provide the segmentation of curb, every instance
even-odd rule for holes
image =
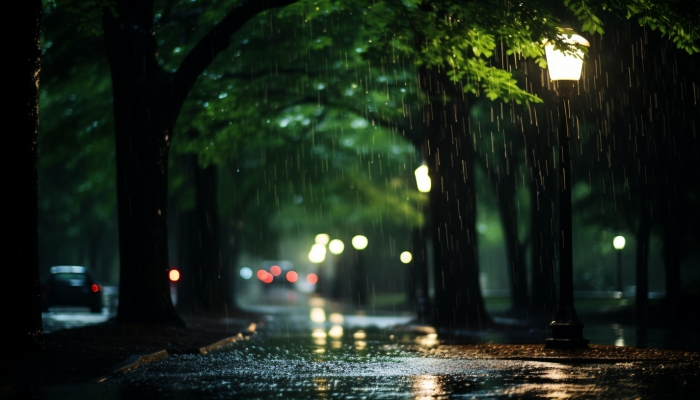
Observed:
[[[111,375],[117,375],[124,374],[145,364],[157,362],[165,359],[169,357],[169,354],[167,350],[161,350],[156,352],[139,356],[139,355],[132,356],[124,363],[111,370]],[[94,380],[98,383],[102,383],[109,379],[110,376],[102,376]]]
[[[693,363],[693,360],[682,360],[646,359],[635,359],[613,358],[587,358],[575,357],[573,358],[557,357],[505,357],[503,358],[495,358],[493,359],[543,362],[565,364],[632,364],[636,363],[655,364],[674,364]]]
[[[168,358],[172,355],[179,354],[197,354],[206,355],[226,348],[242,340],[249,338],[240,333],[235,336],[228,337],[211,344],[199,348],[179,349],[163,349],[149,354],[132,356],[123,363],[112,369],[109,375],[98,377],[94,382],[101,383],[106,381],[111,377],[117,375],[123,375],[138,368],[143,365],[158,362]]]
[[[212,352],[218,351],[226,348],[236,343],[236,342],[244,339],[243,333],[239,333],[238,335],[226,338],[218,341],[209,345],[199,348],[198,352],[203,355],[206,355]]]

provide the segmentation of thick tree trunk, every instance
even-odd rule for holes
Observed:
[[[167,178],[169,145],[177,117],[184,101],[199,76],[221,52],[229,47],[231,36],[255,15],[271,8],[280,7],[296,2],[291,0],[250,1],[238,4],[205,35],[187,55],[175,73],[166,73],[157,65],[157,49],[153,24],[153,0],[116,0],[114,14],[106,8],[103,13],[103,24],[106,53],[110,64],[113,90],[117,163],[117,179],[120,250],[120,300],[117,320],[124,323],[143,322],[170,325],[184,325],[171,303],[167,278],[168,262],[167,219]]]
[[[5,77],[6,83],[5,97],[10,101],[3,106],[4,136],[2,164],[5,206],[8,211],[3,213],[2,226],[10,234],[0,241],[0,261],[4,267],[3,280],[18,289],[18,293],[5,287],[0,298],[6,307],[5,324],[5,353],[36,351],[43,348],[43,337],[39,283],[38,246],[37,156],[38,118],[38,95],[40,64],[40,38],[41,0],[10,2],[10,10],[6,11],[13,18],[7,18],[3,30],[9,41],[9,49],[4,52],[7,56]]]
[[[430,228],[434,250],[435,302],[434,324],[441,327],[463,327],[480,330],[489,320],[485,312],[479,284],[478,249],[475,231],[476,203],[473,139],[469,131],[468,108],[462,89],[450,81],[444,71],[422,69],[419,77],[421,90],[427,91],[431,102],[424,107],[424,122],[430,132],[424,145],[432,186],[430,193]]]
[[[180,326],[184,324],[172,305],[167,277],[168,263],[167,219],[167,182],[169,142],[180,105],[175,100],[172,76],[159,69],[156,60],[156,47],[152,24],[152,2],[122,2],[117,7],[118,17],[104,12],[104,34],[108,59],[111,67],[114,102],[117,168],[117,188],[120,256],[120,298],[117,319],[123,323],[148,323]]]

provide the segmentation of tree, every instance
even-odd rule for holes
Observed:
[[[355,110],[356,104],[365,101],[373,103],[380,97],[386,101],[385,86],[373,88],[366,93],[355,88],[384,78],[378,68],[369,68],[355,50],[361,44],[351,20],[360,20],[359,15],[347,11],[322,13],[310,18],[305,17],[305,5],[299,4],[279,11],[256,17],[238,33],[230,49],[231,58],[222,58],[212,64],[183,107],[178,139],[173,144],[173,151],[189,159],[194,153],[199,160],[194,168],[214,168],[218,165],[227,171],[235,166],[235,172],[226,173],[227,178],[237,189],[232,193],[228,188],[220,206],[225,219],[237,221],[235,244],[244,242],[248,252],[268,258],[276,258],[276,240],[280,233],[290,231],[288,220],[296,218],[293,230],[325,229],[342,224],[359,226],[374,220],[394,221],[401,218],[404,224],[414,224],[416,214],[393,196],[398,192],[414,201],[415,195],[406,190],[403,180],[407,174],[412,181],[412,170],[392,170],[390,181],[369,179],[368,175],[381,176],[380,162],[384,162],[384,177],[389,166],[405,163],[414,151],[399,135],[384,128],[372,127],[372,121]],[[203,243],[197,236],[208,227],[191,230],[196,240],[186,242]],[[185,129],[196,129],[197,135],[188,135]],[[305,217],[315,213],[322,215],[322,219]],[[362,166],[373,162],[371,172]],[[390,91],[400,93],[399,88],[392,85]],[[400,70],[400,79],[406,78],[406,73]],[[197,257],[196,265],[201,265],[202,257]],[[363,71],[362,79],[357,77],[358,70]],[[190,208],[181,202],[183,211]]]
[[[606,85],[588,89],[598,92],[598,96],[581,99],[579,108],[588,110],[583,117],[594,124],[582,128],[582,140],[586,153],[598,156],[579,161],[582,169],[600,171],[592,176],[587,195],[576,205],[586,213],[588,221],[609,229],[628,232],[634,235],[636,244],[635,273],[636,279],[635,319],[643,326],[648,319],[648,279],[650,239],[654,233],[660,234],[663,244],[663,253],[666,276],[666,304],[670,307],[663,311],[670,321],[674,321],[681,295],[680,262],[692,246],[688,243],[696,234],[691,227],[697,216],[691,205],[697,189],[695,182],[687,179],[683,172],[695,169],[696,151],[692,132],[697,121],[696,113],[697,105],[688,100],[688,87],[699,86],[693,74],[698,65],[694,57],[676,49],[656,32],[649,32],[642,27],[621,25],[615,27],[620,40],[604,45],[609,48],[601,52],[601,68],[607,75]],[[589,200],[599,197],[606,200],[607,205]],[[622,109],[620,113],[611,113],[609,109]],[[655,49],[645,55],[643,49]]]
[[[4,26],[3,30],[9,41],[7,78],[17,79],[19,83],[6,85],[9,102],[3,108],[3,118],[5,122],[5,153],[2,158],[3,181],[7,188],[5,192],[8,210],[3,219],[3,225],[9,234],[1,241],[0,260],[6,266],[5,279],[22,289],[18,293],[11,290],[3,290],[2,303],[13,306],[7,307],[8,328],[10,337],[6,352],[37,351],[43,348],[43,331],[42,327],[39,282],[37,219],[37,149],[39,104],[38,99],[40,64],[40,35],[41,1],[13,2],[9,11],[13,16]]]
[[[169,147],[180,109],[195,82],[216,56],[228,47],[231,35],[256,14],[267,9],[287,5],[291,0],[248,2],[235,7],[209,32],[194,47],[174,72],[166,71],[158,65],[158,48],[154,23],[154,1],[135,1],[123,0],[114,2],[114,9],[103,13],[104,40],[111,71],[114,99],[120,256],[120,299],[117,319],[124,324],[133,322],[182,325],[182,321],[172,306],[166,274],[168,268],[167,217],[167,180]]]
[[[62,263],[86,265],[102,284],[117,282],[117,229],[115,187],[114,142],[111,86],[102,41],[98,38],[77,30],[76,26],[65,23],[69,15],[65,9],[46,3],[42,23],[42,87],[40,101],[42,106],[41,119],[39,170],[39,261],[43,272],[48,273],[48,266]]]
[[[117,176],[122,286],[119,319],[124,322],[146,321],[179,324],[179,319],[170,305],[164,273],[167,268],[166,216],[167,154],[176,119],[184,100],[198,77],[217,55],[228,47],[230,37],[243,23],[262,10],[288,4],[294,1],[247,2],[235,8],[193,47],[174,72],[167,72],[158,65],[152,2],[140,3],[123,0],[103,15],[104,37],[112,71],[117,149]],[[426,148],[436,169],[432,172],[434,181],[457,185],[459,176],[468,176],[473,164],[469,140],[461,140],[464,168],[447,164],[433,151],[441,147],[443,157],[452,151],[451,141],[454,131],[467,136],[469,127],[458,119],[465,110],[464,92],[517,101],[537,101],[536,97],[519,88],[508,72],[488,64],[487,59],[494,50],[496,39],[502,39],[509,51],[542,60],[542,47],[530,45],[547,38],[564,48],[569,48],[558,35],[556,18],[539,2],[529,1],[501,5],[489,1],[397,2],[376,2],[367,8],[379,54],[407,54],[421,65],[423,82],[427,97],[435,107],[426,106],[423,114],[432,125],[431,141],[436,148],[430,150],[426,139]],[[582,22],[586,32],[602,32],[601,24],[595,13],[604,8],[642,16],[642,22],[664,29],[680,45],[694,52],[697,30],[684,30],[689,24],[677,26],[671,16],[687,22],[680,9],[671,2],[649,4],[632,1],[616,3],[574,4],[564,1]],[[466,285],[477,289],[475,257],[468,256],[463,266],[454,243],[464,249],[474,245],[461,227],[447,231],[456,233],[455,239],[442,243],[449,252],[436,251],[439,271],[452,271],[450,264],[459,265],[470,277],[455,274],[454,278],[465,278]],[[461,187],[447,188],[465,197],[462,205],[449,211],[433,210],[434,234],[452,224],[450,219],[462,214],[471,225],[475,203],[469,181]],[[453,316],[448,324],[456,322],[455,295],[469,302],[470,290],[462,290],[450,283],[452,289],[441,294],[440,308]],[[478,297],[475,312],[467,313],[465,322],[481,316]],[[448,201],[435,193],[435,207]],[[648,11],[660,11],[663,18],[652,18]],[[458,118],[451,122],[456,109]],[[383,57],[388,63],[396,60]]]

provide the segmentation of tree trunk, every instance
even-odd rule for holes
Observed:
[[[469,131],[468,108],[464,94],[460,87],[450,81],[443,70],[421,68],[419,79],[421,90],[425,90],[430,97],[430,102],[424,108],[423,118],[429,132],[424,145],[432,186],[430,193],[430,219],[429,226],[433,240],[434,251],[435,303],[434,324],[441,327],[463,327],[480,330],[489,320],[485,312],[479,284],[478,249],[475,231],[476,203],[473,139]]]
[[[222,250],[220,244],[220,231],[217,200],[217,168],[213,165],[203,168],[196,162],[194,168],[196,195],[196,207],[198,227],[198,232],[201,239],[198,244],[198,264],[200,272],[198,275],[200,279],[197,292],[201,312],[208,315],[224,315],[225,305],[228,298],[223,278],[223,269]]]
[[[430,308],[428,285],[428,252],[427,254],[428,239],[425,229],[416,227],[411,229],[410,233],[412,260],[410,264],[410,277],[408,298],[409,304],[415,311],[419,322],[424,323],[429,322],[431,309]]]
[[[164,72],[157,66],[155,37],[153,32],[152,1],[134,2],[122,2],[117,5],[118,17],[106,11],[104,15],[104,34],[107,54],[111,69],[114,103],[117,173],[117,188],[120,258],[120,297],[117,320],[122,323],[147,323],[182,326],[183,322],[172,305],[167,274],[168,264],[167,217],[167,187],[168,155],[170,139],[180,105],[176,103],[172,75]]]
[[[530,236],[531,250],[531,267],[530,292],[531,316],[551,321],[557,309],[556,297],[556,260],[557,238],[555,226],[555,204],[557,197],[557,175],[555,174],[551,143],[548,128],[528,137],[534,138],[532,148],[533,158],[530,165],[532,185],[530,190],[531,200]]]
[[[515,209],[516,183],[514,174],[506,174],[502,172],[498,182],[496,183],[498,190],[498,199],[497,204],[503,228],[510,279],[510,285],[512,305],[513,310],[519,315],[523,314],[529,303],[527,281],[527,272],[524,246],[520,243],[518,232],[518,226],[519,220],[518,215]]]
[[[664,312],[669,322],[674,323],[679,321],[677,312],[680,308],[681,290],[680,257],[680,247],[679,240],[681,239],[678,234],[679,227],[676,220],[677,216],[673,214],[686,215],[680,205],[678,199],[672,198],[669,201],[669,214],[664,218],[663,233],[663,253],[666,284],[666,295],[664,303],[665,307]]]
[[[2,223],[5,231],[10,233],[0,243],[0,261],[5,268],[3,274],[4,281],[16,287],[20,291],[3,290],[1,299],[7,312],[4,333],[11,337],[5,339],[5,353],[36,351],[43,349],[43,335],[40,300],[38,250],[37,149],[38,125],[38,95],[40,64],[40,26],[42,3],[37,0],[10,2],[10,9],[3,30],[10,43],[5,64],[9,69],[5,72],[7,104],[3,106],[4,136],[2,163],[4,194],[6,209]]]
[[[637,327],[637,346],[646,347],[646,332],[648,316],[648,271],[649,243],[651,231],[651,220],[649,204],[642,204],[638,229],[636,236],[636,285],[635,308],[635,320]]]
[[[106,8],[103,13],[103,24],[106,52],[111,69],[114,105],[117,169],[117,190],[120,249],[120,300],[117,320],[124,323],[141,322],[180,326],[184,324],[172,305],[167,277],[168,263],[167,219],[167,188],[168,154],[176,119],[187,96],[199,76],[221,52],[229,47],[231,36],[253,17],[262,11],[291,4],[297,0],[249,1],[235,5],[195,46],[185,57],[176,72],[170,73],[164,71],[158,66],[153,11],[154,0],[116,0],[114,14]]]

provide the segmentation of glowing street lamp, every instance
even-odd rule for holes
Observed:
[[[363,250],[366,248],[368,244],[368,240],[365,236],[361,235],[357,235],[352,238],[351,243],[353,247],[357,250]]]
[[[351,240],[351,244],[355,250],[354,284],[357,295],[358,307],[363,308],[367,303],[367,294],[368,290],[367,285],[367,278],[363,254],[363,250],[368,246],[368,238],[362,235],[356,235]]]
[[[317,264],[321,263],[325,260],[326,254],[326,250],[325,246],[317,243],[312,246],[312,247],[308,255],[309,260],[313,263]]]
[[[548,66],[548,72],[552,81],[560,81],[564,80],[573,81],[579,81],[582,72],[583,60],[584,53],[580,50],[572,52],[564,52],[559,49],[555,49],[554,43],[548,42],[545,46],[545,50]],[[576,44],[589,47],[590,43],[586,39],[579,35],[570,28],[562,28],[560,36],[566,44]]]
[[[414,172],[416,179],[417,187],[420,192],[426,193],[430,192],[431,188],[431,180],[428,174],[429,171],[427,165],[420,165]]]
[[[572,214],[571,207],[571,187],[572,181],[568,121],[570,114],[569,96],[573,89],[575,82],[580,79],[583,61],[583,53],[579,50],[573,52],[563,52],[559,49],[555,50],[553,45],[550,41],[545,47],[550,79],[557,82],[559,98],[559,112],[560,126],[558,134],[559,152],[559,207],[560,241],[558,254],[559,258],[559,303],[555,319],[550,325],[552,332],[552,337],[546,339],[546,347],[551,348],[586,348],[589,341],[583,338],[583,325],[578,318],[574,307],[573,292]],[[560,36],[565,43],[582,45],[588,47],[588,41],[569,28],[562,28]]]
[[[328,247],[329,250],[332,254],[337,255],[341,254],[344,250],[345,246],[343,242],[338,239],[334,239],[329,242]]]
[[[315,236],[315,243],[324,246],[328,244],[330,239],[329,235],[325,233],[322,233]]]
[[[624,236],[616,236],[613,240],[613,246],[617,252],[617,291],[622,292],[622,250],[625,246],[626,242]]]

